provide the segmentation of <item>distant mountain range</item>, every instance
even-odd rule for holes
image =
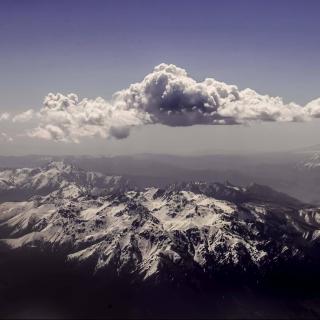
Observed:
[[[75,165],[60,160],[55,162],[51,162],[41,167],[35,168],[5,169],[0,171],[0,200],[13,201],[25,200],[34,195],[46,195],[54,191],[65,197],[73,195],[79,195],[83,193],[88,193],[95,195],[105,192],[108,193],[121,190],[128,186],[129,181],[119,176],[108,176],[101,173],[81,170]]]
[[[240,155],[226,155],[184,156],[148,154],[125,156],[104,157],[84,156],[77,157],[73,156],[46,156],[0,157],[0,168],[37,168],[45,166],[51,161],[57,162],[64,161],[88,171],[101,173],[107,176],[121,176],[140,188],[151,187],[163,188],[169,184],[187,181],[224,182],[229,181],[235,185],[246,186],[252,183],[267,185],[278,191],[283,192],[304,202],[320,204],[320,170],[310,170],[310,168],[318,168],[316,146],[304,150],[297,150],[293,152],[286,152]]]

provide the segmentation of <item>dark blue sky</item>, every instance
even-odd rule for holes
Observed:
[[[57,1],[33,0],[23,1],[1,0],[0,5],[0,35],[1,109],[35,107],[40,106],[44,95],[50,91],[75,92],[82,96],[95,97],[99,95],[108,98],[113,92],[141,79],[156,65],[162,62],[173,63],[186,69],[191,75],[199,80],[209,77],[236,84],[241,88],[250,87],[260,92],[283,96],[287,100],[303,103],[319,96],[320,52],[320,1],[252,1],[114,1],[79,0]]]

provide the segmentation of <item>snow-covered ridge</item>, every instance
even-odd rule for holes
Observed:
[[[52,177],[66,185],[61,189],[57,189],[44,196],[38,196],[23,202],[7,202],[0,204],[0,224],[1,246],[11,250],[23,247],[49,248],[66,251],[66,259],[74,261],[80,264],[90,261],[94,267],[94,272],[106,269],[111,269],[118,274],[127,273],[134,274],[142,279],[160,278],[169,273],[183,274],[184,270],[197,268],[206,273],[228,266],[243,269],[265,267],[274,260],[303,259],[309,249],[318,242],[320,231],[320,210],[316,208],[306,207],[294,199],[266,187],[253,184],[245,188],[228,184],[194,182],[171,185],[164,189],[150,188],[140,190],[114,189],[118,178],[85,172],[68,165],[58,163],[49,165],[44,169],[23,169],[14,173],[23,181],[25,173],[34,178],[43,175]],[[97,195],[81,191],[78,181],[85,178],[86,186],[95,187],[96,181],[110,182],[113,187],[108,193]],[[35,170],[31,175],[29,170]],[[68,180],[70,174],[73,178]]]
[[[109,192],[113,190],[117,190],[120,186],[124,187],[129,182],[119,176],[107,176],[97,172],[88,172],[83,170],[72,164],[61,161],[51,162],[44,166],[39,168],[6,169],[0,171],[0,200],[25,200],[34,195],[46,195],[54,191],[61,192],[66,196],[70,194],[78,195],[82,192],[88,192],[92,194],[98,194],[102,192]]]

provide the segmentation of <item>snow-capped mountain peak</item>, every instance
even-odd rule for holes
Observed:
[[[7,169],[0,171],[0,200],[26,200],[30,197],[36,195],[47,195],[53,192],[61,192],[65,194],[74,194],[69,192],[70,188],[77,189],[87,193],[98,194],[102,192],[111,192],[109,191],[125,188],[130,183],[125,179],[118,176],[109,176],[96,172],[86,171],[79,168],[73,164],[63,161],[53,161],[41,167],[37,168]],[[69,191],[64,192],[65,189],[69,189]]]
[[[72,164],[65,161],[50,161],[45,167],[49,169],[55,169],[61,172],[62,171],[70,173],[70,171],[75,170],[79,170],[76,166]]]

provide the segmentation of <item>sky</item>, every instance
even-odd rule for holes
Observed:
[[[80,99],[102,97],[108,102],[116,91],[128,88],[132,83],[140,82],[161,63],[172,64],[186,70],[189,76],[199,83],[206,78],[213,78],[227,84],[235,84],[241,90],[250,88],[261,94],[282,97],[285,104],[292,101],[302,106],[320,96],[320,36],[319,1],[278,1],[247,1],[204,1],[124,1],[70,0],[45,1],[1,0],[0,5],[0,114],[9,113],[13,116],[30,109],[40,111],[43,106],[43,100],[50,92],[63,94],[76,93]],[[24,122],[0,121],[0,154],[104,154],[109,155],[148,152],[173,153],[207,153],[241,151],[289,150],[319,143],[320,129],[318,118],[303,122],[256,121],[238,125],[204,125],[202,120],[191,126],[185,124],[173,126],[163,120],[150,123],[144,120],[142,125],[135,126],[128,137],[121,139],[97,134],[85,135],[78,141],[43,139],[24,134],[32,126],[38,127],[39,118]],[[47,125],[48,117],[39,124]]]

